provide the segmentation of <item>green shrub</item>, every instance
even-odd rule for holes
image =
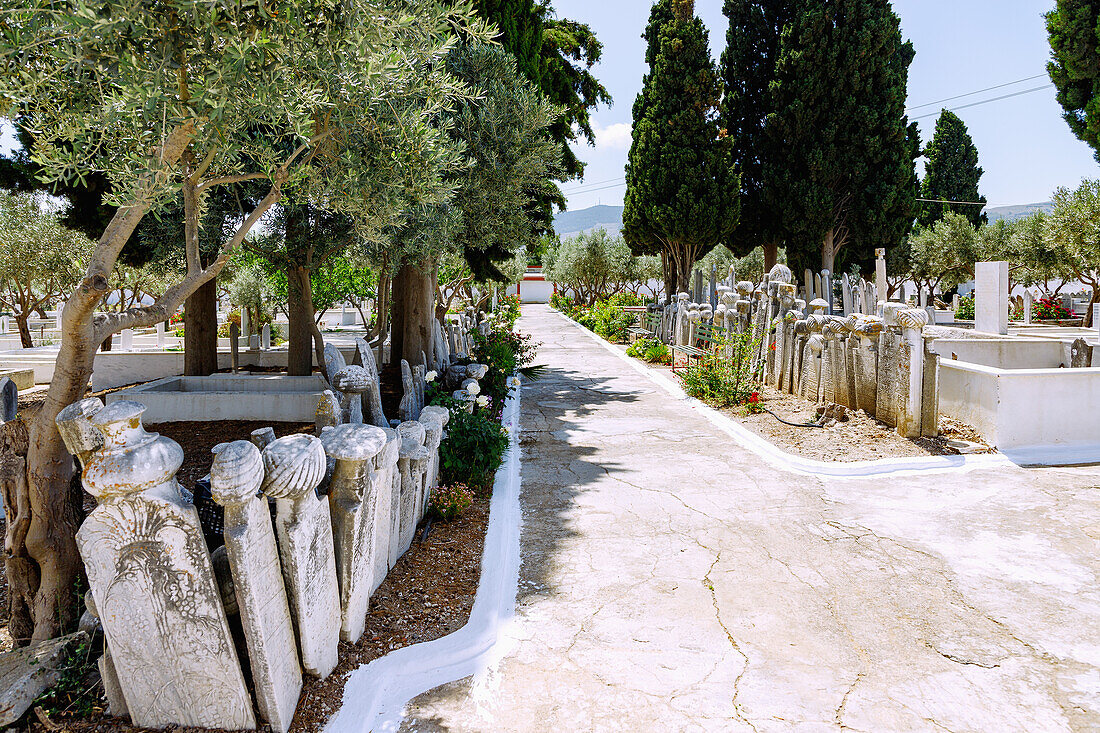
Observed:
[[[451,485],[443,485],[433,489],[428,508],[428,514],[434,519],[445,523],[453,521],[472,505],[473,499],[473,493],[468,486],[461,484],[453,484]]]
[[[681,375],[683,387],[687,394],[716,407],[741,406],[759,402],[758,384],[760,375],[752,373],[751,358],[753,351],[751,338],[746,334],[723,341],[719,348],[720,357],[705,357],[695,360]]]
[[[649,337],[636,340],[627,350],[627,355],[644,360],[649,363],[667,364],[671,363],[671,352],[666,344],[658,339]]]
[[[453,409],[447,429],[447,436],[440,445],[441,481],[446,484],[463,484],[479,491],[491,491],[495,472],[501,464],[509,442],[508,434],[501,425],[484,410],[475,410],[472,414],[460,409]]]
[[[975,303],[973,295],[961,298],[958,307],[955,312],[954,319],[973,320],[975,316]]]

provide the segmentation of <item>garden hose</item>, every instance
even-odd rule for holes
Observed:
[[[762,408],[780,422],[789,426],[796,427],[807,427],[824,428],[823,424],[818,422],[808,423],[797,423],[789,421],[779,416],[769,409],[765,407]]]

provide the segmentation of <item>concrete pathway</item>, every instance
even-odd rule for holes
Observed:
[[[1098,731],[1100,721],[1100,468],[1026,470],[1013,468],[885,479],[817,479],[775,470],[544,306],[527,306],[519,327],[543,342],[538,361],[550,367],[546,378],[523,387],[522,419],[524,527],[516,622],[507,630],[507,654],[490,676],[440,687],[413,700],[403,730],[414,731],[1021,731]]]

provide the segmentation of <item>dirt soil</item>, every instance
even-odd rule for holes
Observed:
[[[934,438],[904,439],[892,428],[861,411],[846,410],[847,420],[824,428],[787,426],[767,412],[749,415],[741,409],[725,408],[721,412],[740,421],[743,425],[783,450],[810,459],[833,462],[848,462],[892,458],[958,454],[956,450],[946,444],[950,439],[985,444],[973,428],[941,415],[940,422],[941,435]],[[765,406],[787,421],[798,423],[812,422],[817,419],[816,405],[802,398],[765,386],[760,393]],[[993,450],[986,447],[983,453]]]

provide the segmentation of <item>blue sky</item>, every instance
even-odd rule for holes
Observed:
[[[1049,53],[1043,14],[1055,4],[1052,0],[898,0],[893,3],[902,21],[904,36],[915,43],[916,57],[910,69],[909,105],[916,106],[1043,74]],[[1100,178],[1100,169],[1087,146],[1075,138],[1064,122],[1052,88],[957,111],[974,138],[985,173],[979,188],[993,206],[1045,202],[1057,186],[1075,187],[1084,178]],[[600,109],[593,118],[598,130],[597,147],[578,146],[578,155],[588,163],[584,182],[564,184],[571,211],[599,204],[621,205],[624,188],[622,176],[630,141],[631,108],[645,72],[644,47],[641,36],[651,4],[644,0],[552,0],[559,15],[589,23],[604,44],[604,59],[596,71],[615,99],[614,107]],[[924,140],[929,139],[940,107],[952,108],[1050,84],[1044,77],[937,105],[912,110],[911,119],[931,112],[932,116],[918,120]],[[722,0],[696,0],[696,11],[710,29],[712,50],[716,59],[724,46],[726,20],[721,12]]]

